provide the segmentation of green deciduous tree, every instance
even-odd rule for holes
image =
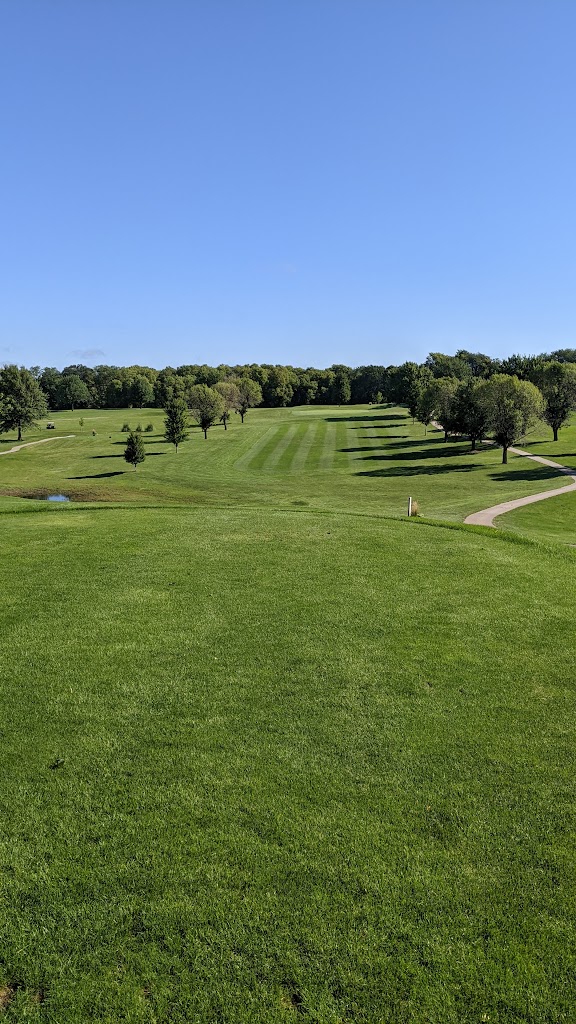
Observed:
[[[507,463],[508,448],[524,435],[537,421],[543,412],[544,404],[541,392],[535,385],[528,381],[504,374],[495,374],[485,384],[483,396],[486,406],[488,426],[496,441],[503,449],[503,464]]]
[[[421,390],[415,408],[415,415],[419,422],[423,424],[425,428],[425,433],[427,432],[427,428],[434,416],[437,396],[436,389],[434,384],[430,384]]]
[[[124,457],[127,462],[133,466],[136,471],[137,465],[143,462],[145,458],[145,449],[144,444],[139,434],[135,433],[130,433],[124,453]]]
[[[88,387],[84,381],[76,374],[68,374],[62,376],[57,392],[57,401],[60,408],[68,408],[73,411],[78,407],[89,407],[91,400],[91,395]]]
[[[129,394],[130,404],[136,407],[141,408],[151,406],[154,400],[154,390],[153,386],[147,377],[143,375],[137,375],[132,381],[129,388]]]
[[[240,395],[237,385],[232,381],[221,381],[214,384],[214,389],[221,397],[224,407],[221,417],[225,430],[227,429],[227,422],[230,417],[231,410],[237,409]]]
[[[456,405],[455,400],[459,382],[455,377],[446,377],[444,378],[439,378],[431,385],[434,395],[434,418],[438,420],[444,429],[446,441],[450,434],[458,430],[455,414],[456,410]]]
[[[573,363],[556,361],[545,364],[542,375],[542,391],[545,403],[544,407],[543,418],[553,430],[553,440],[558,441],[558,431],[567,421],[571,413],[576,407],[576,367]]]
[[[207,385],[199,384],[192,387],[189,392],[189,405],[192,415],[203,431],[206,440],[208,428],[219,421],[224,410],[224,403],[219,393]]]
[[[334,385],[333,386],[332,399],[335,404],[340,405],[349,403],[351,398],[351,386],[349,374],[344,369],[340,368],[335,371]]]
[[[179,444],[186,440],[189,436],[188,431],[189,425],[188,410],[185,401],[180,397],[174,397],[168,402],[165,410],[166,416],[164,421],[165,425],[165,430],[164,437],[170,443],[174,444],[177,454]]]
[[[249,408],[255,407],[261,404],[263,399],[262,389],[259,383],[246,376],[234,381],[238,389],[239,396],[236,408],[240,415],[242,423]]]
[[[36,420],[47,414],[46,400],[38,382],[30,372],[23,368],[19,369],[16,365],[7,365],[0,370],[0,432],[17,429],[20,442],[24,430],[36,425]]]
[[[468,436],[471,441],[472,450],[475,450],[477,441],[485,437],[488,427],[488,411],[484,393],[485,381],[480,378],[473,378],[460,383],[457,389],[454,401],[453,421],[455,431]]]

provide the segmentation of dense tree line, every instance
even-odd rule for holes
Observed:
[[[462,349],[451,355],[432,352],[422,364],[408,361],[396,366],[371,365],[353,368],[339,363],[323,369],[266,364],[247,364],[210,366],[193,364],[159,370],[143,366],[118,367],[102,365],[91,368],[77,363],[63,369],[7,366],[0,370],[0,430],[18,429],[18,436],[48,409],[158,407],[168,411],[167,434],[176,446],[183,440],[183,410],[187,410],[205,433],[217,421],[226,427],[232,410],[240,414],[242,420],[252,406],[279,407],[301,405],[392,403],[407,406],[412,416],[427,427],[434,419],[442,424],[446,435],[467,435],[474,444],[488,433],[502,445],[504,461],[509,446],[521,438],[538,418],[544,418],[553,431],[554,439],[576,405],[576,349],[562,349],[533,356],[514,355],[503,361]]]
[[[192,387],[203,386],[212,387],[239,379],[249,379],[261,388],[263,407],[331,404],[335,405],[391,402],[408,405],[413,413],[421,387],[435,379],[448,378],[463,381],[477,379],[485,381],[496,374],[512,375],[542,388],[545,366],[550,363],[576,364],[576,349],[563,349],[534,356],[514,355],[504,361],[462,349],[453,355],[432,352],[422,364],[406,361],[400,365],[373,365],[354,367],[339,364],[323,369],[268,364],[206,365],[192,364],[158,370],[144,366],[119,367],[106,365],[91,367],[73,363],[63,369],[32,367],[29,371],[39,385],[50,409],[154,407],[164,408],[173,397],[180,397],[188,402]]]

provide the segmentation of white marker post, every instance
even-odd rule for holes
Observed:
[[[412,513],[412,499],[411,495],[408,499],[408,517],[411,517]]]

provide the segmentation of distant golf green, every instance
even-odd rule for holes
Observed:
[[[0,1020],[68,1024],[81,1022],[271,1024],[298,1020],[329,1024],[564,1024],[573,1020],[576,922],[573,604],[576,558],[562,530],[539,531],[540,545],[516,533],[466,528],[457,522],[476,509],[559,484],[555,472],[517,457],[501,467],[500,455],[413,425],[402,408],[251,410],[245,421],[194,433],[177,452],[162,440],[159,410],[89,412],[55,415],[56,433],[77,435],[0,457],[0,672],[3,700],[0,782],[4,809],[1,848]],[[123,461],[125,419],[155,429],[142,435],[149,456],[136,472]],[[573,496],[566,494],[509,516],[540,514],[569,519]],[[403,520],[408,494],[417,499],[427,522]],[[64,505],[31,499],[59,493],[78,499]],[[24,441],[46,438],[45,427]],[[0,452],[16,442],[3,435]]]

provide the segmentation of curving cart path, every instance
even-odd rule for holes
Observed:
[[[571,477],[573,483],[557,488],[541,492],[521,498],[501,503],[470,515],[464,520],[465,524],[493,527],[495,518],[514,509],[553,497],[576,489],[576,469],[569,468],[555,462],[514,447],[510,447],[508,452],[526,457],[536,462],[556,469],[562,474]]]
[[[19,444],[5,451],[0,452],[0,456],[16,452],[24,448],[30,447],[32,446],[50,442],[56,440],[71,438],[75,437],[75,435],[64,435],[60,436],[47,438],[38,441]]]

